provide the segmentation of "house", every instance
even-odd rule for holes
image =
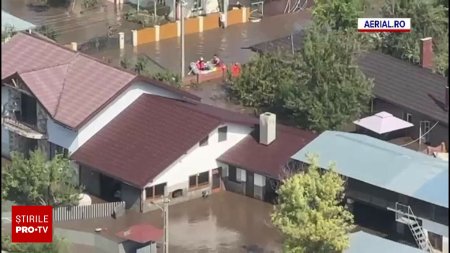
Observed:
[[[361,69],[366,76],[374,79],[374,99],[370,102],[371,108],[370,115],[385,111],[396,117],[401,118],[409,122],[413,123],[413,127],[406,130],[403,133],[412,138],[417,139],[422,136],[421,142],[435,146],[445,142],[448,147],[448,78],[432,72],[432,62],[433,54],[431,37],[421,40],[422,45],[421,56],[421,67],[379,52],[369,52],[362,55],[359,59],[358,63]],[[296,51],[302,47],[305,34],[304,30],[290,36],[271,41],[258,44],[248,47],[253,51],[261,53],[268,52],[275,52],[279,50]]]
[[[155,80],[138,76],[132,73],[108,65],[96,59],[61,46],[52,41],[34,34],[18,33],[2,46],[2,156],[8,157],[11,151],[18,151],[26,154],[38,146],[48,153],[50,159],[57,151],[69,155],[81,146],[117,115],[134,101],[142,94],[146,93],[180,99],[201,100],[198,97]]]
[[[277,175],[273,168],[267,167],[271,165],[280,167],[290,160],[290,156],[314,136],[309,133],[303,137],[294,137],[305,132],[281,126],[275,137],[274,132],[267,132],[269,128],[275,130],[274,114],[270,114],[270,122],[262,115],[263,122],[270,123],[260,127],[267,129],[261,132],[266,135],[263,139],[271,141],[259,148],[250,135],[255,132],[255,125],[259,124],[256,118],[195,102],[189,102],[147,94],[143,94],[74,153],[71,158],[80,164],[80,183],[86,186],[88,192],[106,199],[119,198],[127,203],[127,208],[137,209],[143,212],[155,209],[154,202],[162,201],[161,197],[169,197],[175,203],[202,196],[207,196],[210,192],[229,187],[223,178],[229,178],[231,174],[239,171],[239,182],[245,182],[246,191],[238,191],[252,197],[263,198],[257,189],[266,175]],[[233,159],[238,158],[235,153],[246,147],[252,148],[247,154],[241,154],[240,159],[259,160],[263,154],[268,164],[254,163],[245,164]],[[223,166],[225,161],[234,166],[246,166],[242,169],[236,170]],[[287,153],[281,156],[286,145],[293,145]],[[273,153],[276,157],[273,162],[270,157]],[[243,169],[253,169],[249,174]],[[264,153],[258,154],[258,149]]]
[[[347,203],[352,206],[364,206],[369,219],[384,224],[386,228],[393,227],[395,231],[390,232],[407,235],[406,231],[411,230],[414,237],[423,240],[419,248],[424,248],[423,242],[426,237],[434,248],[442,252],[448,252],[448,183],[449,167],[446,161],[387,142],[366,135],[333,131],[325,131],[293,156],[292,159],[303,164],[308,164],[307,154],[315,154],[319,156],[319,166],[324,169],[328,169],[330,162],[336,163],[336,172],[347,178],[346,191]]]

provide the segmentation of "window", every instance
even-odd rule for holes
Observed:
[[[225,127],[220,127],[218,130],[218,140],[219,142],[226,141],[227,139],[227,126],[223,126]]]
[[[204,146],[208,145],[208,142],[209,136],[207,136],[202,140],[200,141],[199,146]]]
[[[228,171],[228,179],[231,181],[237,182],[235,181],[237,181],[236,174],[236,167],[230,165]]]
[[[403,113],[403,120],[404,120],[411,123],[412,121],[412,114],[408,113],[404,112],[406,113]]]
[[[162,183],[157,185],[145,188],[146,192],[146,198],[149,199],[153,199],[158,198],[164,196],[166,185],[166,183]]]
[[[427,143],[429,140],[429,131],[431,126],[430,121],[420,121],[420,131],[419,133],[422,137],[425,143]]]
[[[68,149],[65,148],[56,144],[49,142],[50,150],[49,155],[51,160],[52,159],[57,155],[55,154],[61,154],[65,157],[67,158],[68,156]]]
[[[206,185],[210,184],[209,183],[209,171],[205,171],[207,172],[200,173],[189,177],[189,188],[194,188]]]
[[[237,168],[236,171],[236,176],[237,182],[246,182],[246,171],[242,169]]]
[[[433,248],[439,251],[442,251],[443,247],[443,240],[442,236],[429,231],[428,232],[428,237],[431,244]]]

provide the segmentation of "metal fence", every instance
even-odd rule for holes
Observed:
[[[53,213],[53,220],[54,222],[74,220],[89,219],[107,217],[111,216],[118,213],[123,213],[125,209],[125,202],[124,201],[120,202],[116,202],[102,203],[94,204],[86,206],[62,207],[54,208]]]

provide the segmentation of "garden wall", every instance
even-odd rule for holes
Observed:
[[[134,46],[163,40],[178,37],[181,35],[181,26],[180,21],[176,21],[176,22],[139,30],[135,31],[138,34],[132,39],[138,41],[133,41]],[[185,19],[185,35],[199,33],[205,31],[219,28],[219,13],[212,13],[205,16],[201,16]],[[227,17],[228,25],[234,25],[248,22],[249,13],[250,9],[244,7],[241,9],[234,9],[227,12]]]

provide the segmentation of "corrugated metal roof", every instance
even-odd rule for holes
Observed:
[[[359,231],[350,235],[350,245],[349,249],[345,250],[344,253],[378,253],[382,252],[387,253],[424,253],[420,249],[416,248],[403,244],[380,237],[361,231]]]
[[[292,158],[303,162],[307,162],[306,157],[308,153],[319,155],[319,165],[323,168],[328,168],[330,162],[335,162],[337,166],[337,172],[344,176],[359,180],[376,186],[437,205],[448,208],[448,163],[440,159],[371,137],[364,135],[333,131],[326,131],[295,154]]]
[[[21,31],[29,29],[32,29],[36,27],[35,25],[31,23],[21,19],[9,13],[2,10],[1,15],[2,31],[4,31],[6,27],[10,26],[14,27],[15,32],[16,31]]]

